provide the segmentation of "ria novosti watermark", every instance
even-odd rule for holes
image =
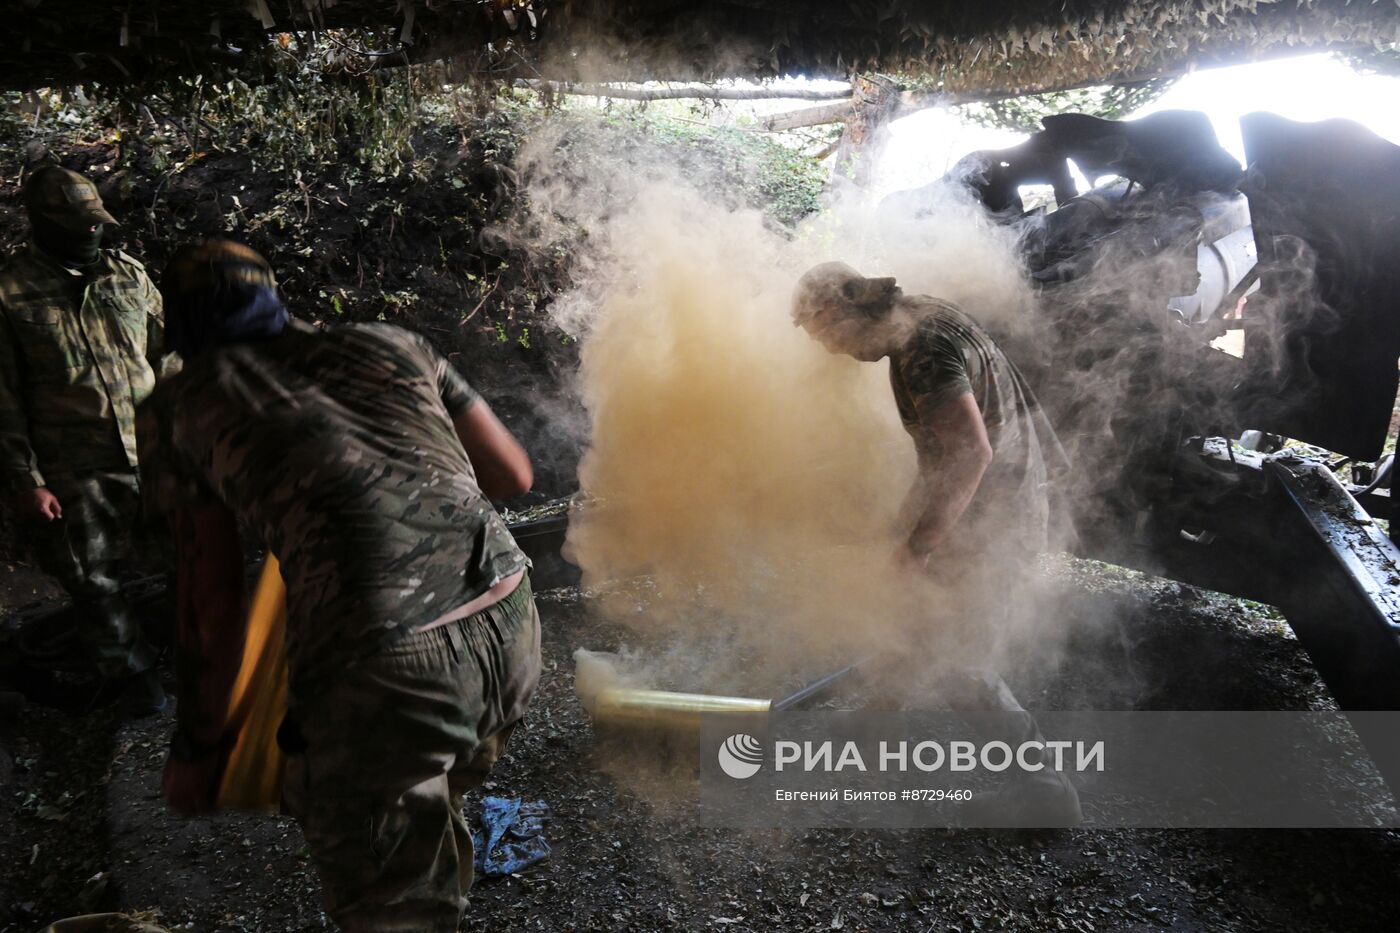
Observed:
[[[723,772],[730,778],[741,780],[753,777],[761,769],[763,761],[762,745],[756,738],[745,733],[736,733],[727,738],[720,746],[717,759]]]
[[[1007,814],[1045,812],[1021,803],[1054,801],[1067,784],[1077,789],[1088,824],[1100,826],[1219,826],[1400,827],[1400,811],[1375,761],[1386,763],[1389,774],[1400,761],[1400,713],[1274,712],[1054,712],[1035,715],[995,713],[880,713],[834,712],[775,714],[767,719],[706,716],[698,742],[701,801],[718,823],[746,827],[1006,825]]]
[[[983,771],[995,774],[1014,769],[1024,772],[1105,770],[1105,743],[1062,740],[1026,740],[1013,745],[997,739],[980,744],[967,740],[938,741],[879,740],[876,760],[868,765],[859,744],[853,740],[838,744],[830,740],[815,742],[775,741],[771,763],[775,773],[794,770],[840,773],[848,769],[861,772],[878,771],[965,772]],[[736,733],[721,743],[717,756],[724,774],[735,779],[746,779],[758,774],[763,762],[761,742],[747,733]]]

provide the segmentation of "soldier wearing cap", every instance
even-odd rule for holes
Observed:
[[[140,490],[135,431],[135,409],[153,390],[163,346],[162,300],[140,263],[122,251],[100,248],[103,226],[117,222],[106,210],[94,184],[84,176],[54,165],[33,172],[23,190],[33,237],[0,268],[0,488],[21,523],[42,569],[56,577],[73,599],[80,615],[79,639],[106,685],[123,684],[142,711],[163,706],[165,701],[153,671],[154,653],[144,641],[118,586],[130,557],[140,514]]]
[[[893,278],[867,278],[842,262],[827,262],[809,269],[796,284],[792,307],[793,320],[829,351],[869,363],[888,358],[893,401],[917,454],[918,477],[906,500],[896,563],[903,571],[932,579],[943,592],[929,616],[957,614],[973,623],[958,628],[958,638],[933,646],[928,629],[911,631],[911,645],[896,663],[929,667],[942,700],[955,709],[999,714],[983,720],[989,736],[1014,748],[1043,739],[1033,717],[1021,706],[994,666],[1013,612],[1026,610],[1036,555],[1062,540],[1067,518],[1055,504],[1055,486],[1071,468],[1057,435],[1022,375],[983,326],[950,302],[927,296],[906,296]],[[1015,770],[1004,788],[982,795],[962,812],[977,825],[1069,826],[1083,819],[1076,790],[1065,774],[1042,762],[1039,769]]]

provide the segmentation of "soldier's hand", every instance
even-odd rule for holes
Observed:
[[[901,574],[921,576],[927,573],[929,564],[929,552],[918,553],[906,542],[896,550],[894,561],[897,569]]]
[[[59,499],[46,487],[38,487],[19,494],[14,501],[13,506],[17,514],[26,519],[37,521],[53,521],[62,518],[63,512]]]
[[[222,758],[216,753],[206,753],[192,758],[179,758],[173,755],[168,758],[162,776],[162,792],[168,804],[179,814],[188,817],[215,811],[219,777],[222,766]]]

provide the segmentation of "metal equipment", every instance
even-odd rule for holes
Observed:
[[[1400,710],[1400,551],[1375,519],[1391,519],[1390,535],[1400,534],[1383,453],[1395,406],[1400,345],[1400,148],[1345,120],[1305,124],[1256,113],[1242,120],[1247,171],[1220,148],[1204,114],[1167,111],[1124,124],[1072,115],[1045,118],[1045,131],[1005,153],[984,153],[942,183],[967,184],[996,219],[1019,229],[1039,301],[1031,339],[1008,337],[1007,345],[1072,452],[1082,554],[1276,605],[1284,612],[1336,700],[1347,710]],[[1017,186],[1055,179],[1057,210],[1022,211]],[[1090,193],[1065,197],[1066,159],[1088,178],[1115,177]],[[1243,359],[1211,346],[1228,327],[1243,325]],[[1391,787],[1400,789],[1400,762],[1369,742]],[[1258,281],[1239,322],[1225,319]],[[1309,452],[1280,449],[1285,437],[1314,446]],[[1362,463],[1345,482],[1336,471],[1345,463]],[[1249,435],[1252,450],[1229,440]]]

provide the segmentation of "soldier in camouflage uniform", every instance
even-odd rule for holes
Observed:
[[[1035,556],[1058,541],[1051,489],[1069,464],[1054,430],[1022,376],[985,329],[951,303],[924,296],[904,296],[892,278],[865,278],[844,263],[818,264],[801,277],[793,298],[793,319],[831,351],[869,362],[889,358],[891,386],[903,426],[914,442],[920,472],[902,510],[908,522],[896,560],[905,568],[936,580],[968,624],[960,629],[962,656],[939,675],[938,691],[953,708],[1003,713],[1008,744],[1041,739],[1037,726],[998,674],[984,667],[986,658],[995,655],[1013,613],[1027,609],[1023,596]],[[979,821],[1021,826],[1073,824],[1082,819],[1076,792],[1064,775],[1047,768],[998,796],[983,797]]]
[[[278,738],[291,755],[284,796],[303,827],[331,915],[344,930],[455,931],[473,875],[472,843],[461,813],[461,793],[481,782],[524,713],[539,674],[539,626],[527,575],[528,562],[487,498],[520,494],[531,485],[530,461],[478,394],[423,338],[387,324],[319,329],[287,318],[265,261],[250,249],[225,241],[208,241],[179,251],[163,278],[171,345],[185,361],[184,371],[161,385],[142,411],[140,433],[153,501],[174,514],[181,575],[179,727],[165,775],[166,798],[186,813],[211,807],[232,665],[241,653],[241,603],[224,595],[241,579],[237,526],[251,529],[280,561],[287,589],[287,645],[292,710]]]
[[[34,237],[0,269],[0,479],[42,568],[57,578],[76,603],[82,621],[79,636],[101,675],[111,679],[146,672],[138,691],[156,708],[164,701],[151,669],[154,659],[119,592],[118,582],[131,551],[140,513],[140,490],[135,430],[135,409],[153,390],[163,346],[161,298],[139,262],[121,251],[99,249],[103,225],[113,222],[91,181],[76,173],[51,165],[31,174],[23,191]]]

